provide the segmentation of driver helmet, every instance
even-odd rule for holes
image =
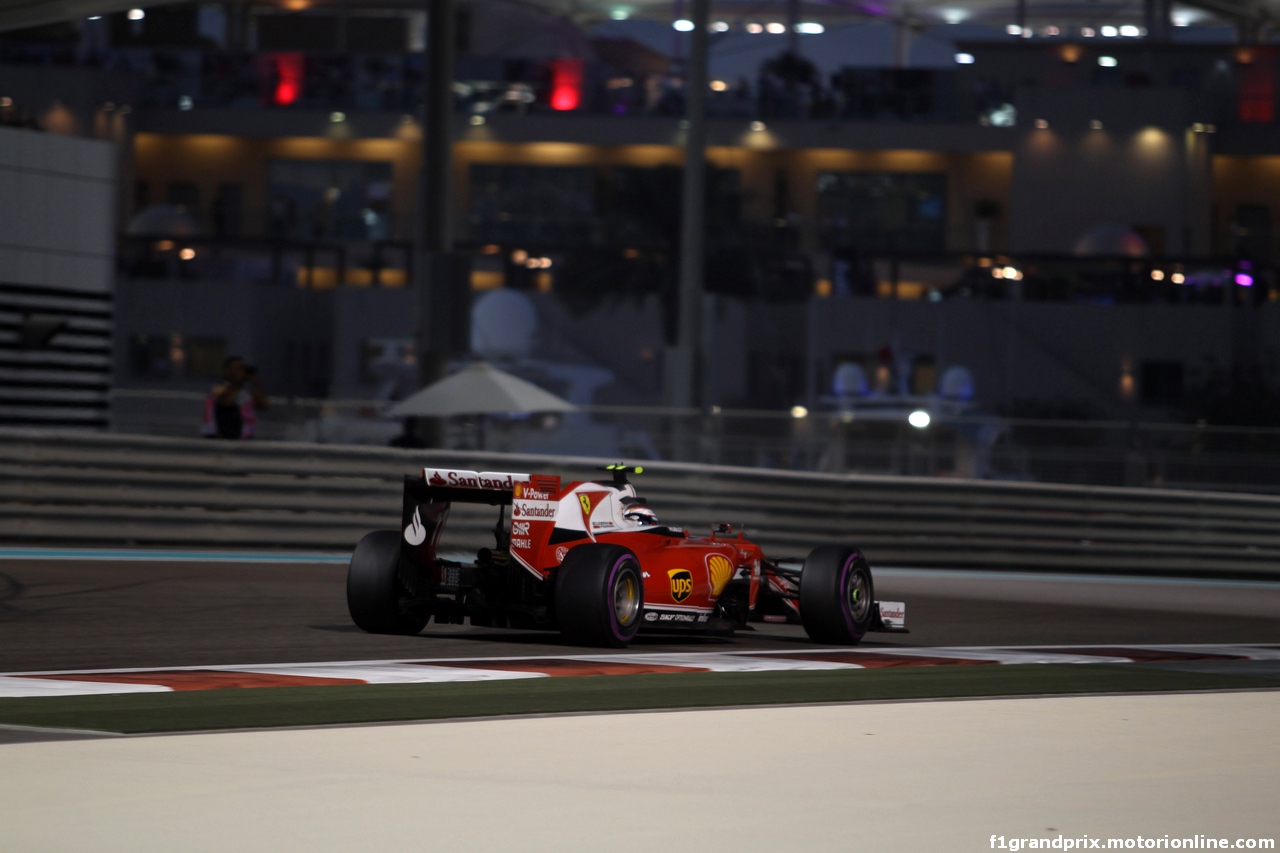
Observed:
[[[626,507],[623,515],[625,519],[639,526],[651,526],[659,524],[658,519],[653,510],[646,506],[642,505],[633,505]]]

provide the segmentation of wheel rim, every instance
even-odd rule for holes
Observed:
[[[846,598],[850,612],[855,623],[862,623],[867,616],[871,605],[871,598],[867,576],[864,572],[855,567],[850,574],[846,587]]]
[[[638,583],[633,573],[629,572],[621,572],[615,582],[613,592],[613,604],[616,618],[619,624],[625,626],[630,625],[635,619],[640,606],[640,599]]]

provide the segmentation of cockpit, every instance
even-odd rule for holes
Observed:
[[[641,497],[623,497],[622,501],[623,507],[623,518],[636,526],[645,527],[656,526],[660,523],[655,512],[647,506],[647,502]]]

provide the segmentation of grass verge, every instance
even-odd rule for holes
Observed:
[[[1186,672],[1129,665],[1008,665],[833,671],[601,676],[460,683],[240,689],[181,692],[0,699],[0,724],[137,733],[443,719],[481,716],[854,701],[1090,693],[1280,688],[1280,677],[1253,675]]]

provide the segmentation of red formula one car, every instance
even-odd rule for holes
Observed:
[[[562,483],[558,476],[425,468],[420,477],[405,477],[402,531],[372,531],[357,544],[348,572],[347,595],[350,614],[359,628],[372,633],[417,634],[432,617],[444,623],[557,630],[577,644],[624,647],[643,629],[729,632],[752,621],[799,622],[814,641],[833,644],[855,644],[869,631],[906,631],[904,604],[874,601],[871,568],[857,549],[834,546],[817,547],[802,561],[766,557],[759,547],[724,523],[707,537],[692,536],[684,529],[663,524],[627,478],[641,469],[610,465],[611,481]],[[453,503],[480,503],[498,507],[495,548],[481,548],[475,561],[464,563],[441,557],[441,536]]]

